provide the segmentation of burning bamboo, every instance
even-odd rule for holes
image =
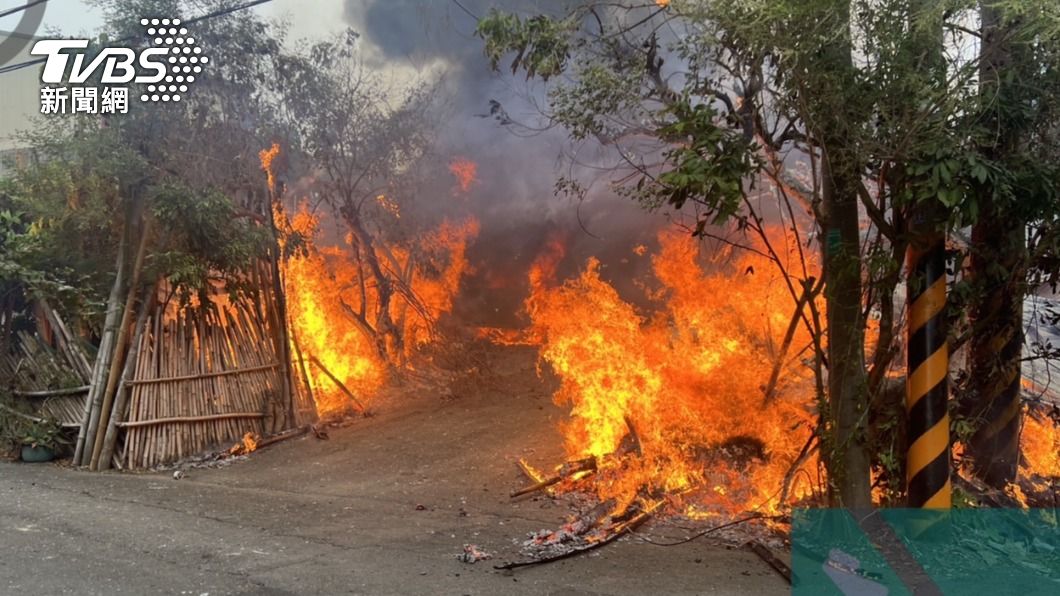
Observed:
[[[594,472],[597,468],[597,462],[595,457],[589,457],[581,460],[567,463],[563,465],[558,473],[550,477],[543,478],[528,486],[510,493],[510,498],[515,498],[541,490],[556,484],[572,477],[581,472]],[[520,463],[521,467],[526,473],[527,468],[525,463]]]

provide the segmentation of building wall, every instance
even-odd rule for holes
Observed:
[[[39,115],[40,83],[40,64],[0,74],[0,176],[6,171],[8,158],[14,155],[13,150],[21,145],[15,136],[18,131],[32,128],[34,118]],[[37,58],[28,54],[32,46],[32,41],[8,64],[14,64]],[[0,32],[0,39],[21,36],[21,34]]]

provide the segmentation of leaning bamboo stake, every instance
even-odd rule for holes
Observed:
[[[118,329],[117,340],[109,365],[109,373],[103,396],[98,425],[95,431],[96,436],[106,433],[110,423],[110,416],[114,400],[114,396],[120,376],[125,370],[125,347],[129,335],[127,329],[131,322],[150,232],[150,218],[147,218],[141,227],[141,236],[133,266],[127,295]],[[103,440],[96,440],[91,453],[90,470],[97,471],[103,448]]]
[[[109,469],[111,465],[118,433],[117,423],[123,414],[129,390],[128,382],[133,374],[138,362],[143,333],[150,307],[149,299],[155,292],[154,285],[144,293],[140,302],[141,306],[135,326],[134,336],[122,375],[120,384],[109,415],[104,439],[101,444],[100,455],[93,462],[94,467],[104,470]]]
[[[247,397],[248,409],[266,410],[268,397],[274,390],[269,379],[276,376],[267,374],[269,368],[277,367],[275,354],[270,350],[271,342],[264,341],[265,337],[260,328],[251,322],[255,320],[253,311],[241,310],[235,313],[232,327],[233,341],[245,364],[255,364],[257,369],[263,373],[248,376]],[[260,428],[263,434],[266,430],[266,419],[262,418]]]
[[[233,394],[238,408],[247,411],[255,410],[264,411],[263,404],[257,403],[253,390],[257,374],[232,376],[227,379],[234,385]],[[226,319],[227,323],[224,329],[224,344],[226,348],[230,349],[235,356],[232,361],[240,366],[246,363],[259,361],[252,357],[249,346],[238,334],[238,330],[231,324],[232,319],[226,312]],[[253,421],[244,422],[244,430],[248,431],[254,430],[262,434],[265,430],[264,417],[257,424],[256,429]]]
[[[131,380],[141,378],[152,355],[148,343],[152,335],[154,323],[153,317],[148,316],[145,326],[145,332],[140,340],[144,345],[140,347],[141,354],[139,358]],[[129,394],[127,412],[125,420],[134,419],[139,402],[140,388],[129,384]],[[127,467],[135,438],[132,433],[126,432],[121,453],[122,467]]]
[[[90,392],[86,399],[81,428],[78,434],[73,461],[74,465],[85,465],[86,453],[91,454],[95,437],[105,380],[118,320],[118,311],[121,291],[124,286],[124,278],[126,266],[125,252],[129,234],[129,223],[127,217],[118,249],[115,280],[108,298],[108,307],[99,349],[94,365]]]
[[[303,383],[307,393],[310,404],[315,404],[315,399],[311,382],[305,363],[305,361],[293,327],[290,328],[291,340],[298,362]],[[316,413],[314,407],[314,419]],[[302,422],[300,420],[296,422]]]
[[[366,413],[366,408],[342,382],[330,372],[316,356],[310,354],[309,357],[312,362],[331,380],[340,388],[343,392],[360,410],[362,414]]]
[[[162,370],[161,349],[161,340],[166,331],[163,309],[159,308],[156,314],[151,346],[152,358],[149,367],[143,376],[160,375]],[[134,444],[136,448],[134,453],[129,459],[129,467],[135,467],[141,465],[141,459],[146,448],[147,431],[134,430],[136,440]],[[140,393],[140,399],[136,413],[135,419],[146,419],[148,404],[155,399],[154,387],[146,387]]]
[[[217,396],[213,378],[204,376],[210,372],[208,364],[208,356],[210,352],[210,339],[207,334],[207,322],[208,310],[204,309],[196,316],[195,325],[198,338],[198,369],[203,376],[198,382],[201,390],[199,397],[199,406],[196,410],[203,413],[215,411],[217,407],[217,399],[211,400],[211,396]],[[206,422],[203,426],[211,443],[226,435],[226,428],[228,421],[224,419],[214,419]],[[219,408],[223,409],[225,404],[221,403]]]
[[[270,271],[274,299],[276,328],[272,330],[276,339],[276,354],[283,366],[283,378],[281,382],[281,396],[285,403],[288,427],[295,425],[295,412],[293,397],[293,375],[288,334],[288,324],[285,289],[280,264],[282,258],[274,213],[274,205],[282,203],[282,189],[278,189],[275,183],[275,174],[271,157],[267,162],[263,159],[267,152],[262,151],[263,167],[267,174],[268,202],[266,214],[272,239],[269,248]],[[274,144],[271,151],[274,157],[279,150],[279,146]]]

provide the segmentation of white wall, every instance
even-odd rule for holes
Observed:
[[[0,152],[19,146],[13,136],[19,130],[24,130],[33,127],[33,118],[39,114],[40,84],[40,65],[35,65],[15,71],[0,74]],[[11,60],[8,64],[13,64],[36,58],[28,54],[32,46],[32,40],[23,50],[20,55]],[[15,33],[0,32],[0,38],[20,35]]]

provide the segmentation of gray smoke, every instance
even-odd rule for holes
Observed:
[[[561,234],[568,243],[568,255],[559,273],[573,275],[590,255],[598,256],[612,271],[612,279],[628,278],[632,246],[650,243],[663,218],[646,214],[628,200],[614,195],[599,183],[583,203],[554,194],[555,179],[570,172],[563,151],[570,148],[565,130],[548,128],[540,107],[546,103],[540,87],[509,71],[493,72],[484,56],[482,40],[474,36],[476,16],[485,16],[491,7],[524,15],[564,13],[567,2],[514,0],[442,0],[346,0],[345,13],[348,24],[363,36],[370,66],[384,73],[390,67],[425,69],[443,62],[445,70],[442,89],[449,116],[439,129],[439,161],[459,156],[478,163],[478,180],[467,201],[482,224],[480,236],[469,255],[481,271],[504,271],[522,281],[529,266],[551,234]],[[504,125],[491,111],[491,102],[498,102],[509,117],[521,125]],[[496,280],[479,279],[481,291],[493,295],[487,301],[497,301]],[[454,180],[435,181],[434,191],[448,192]],[[518,303],[501,305],[499,311],[518,311]],[[523,294],[517,291],[510,298],[518,302]],[[598,153],[603,164],[607,151]],[[587,159],[583,150],[578,159]]]

